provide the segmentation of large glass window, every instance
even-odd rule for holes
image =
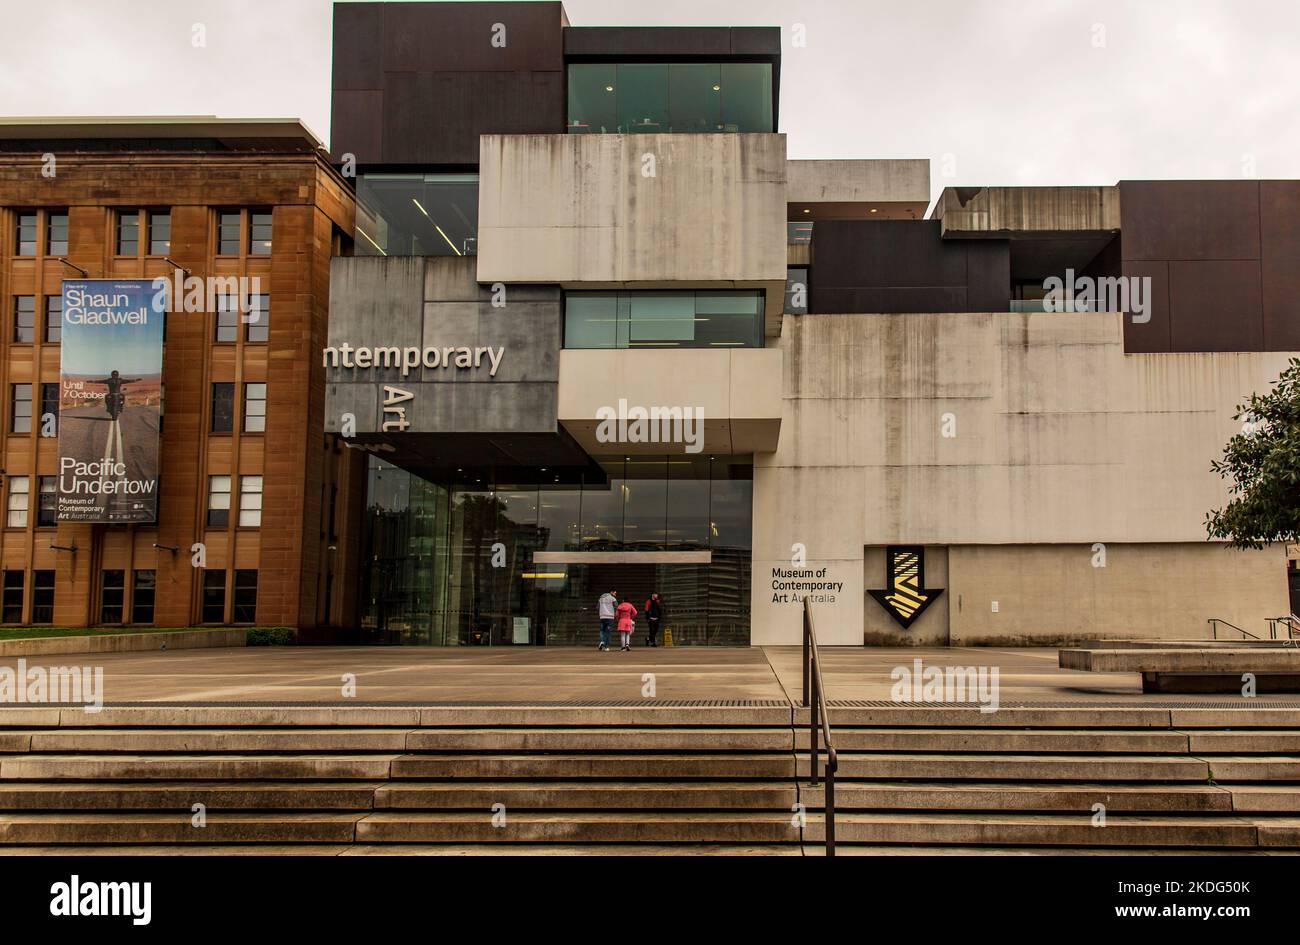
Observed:
[[[761,290],[649,290],[626,292],[568,292],[565,298],[565,348],[692,347],[763,347],[764,296]]]
[[[568,132],[573,133],[705,133],[734,132],[773,133],[772,70],[770,63],[576,63],[568,66]]]
[[[494,482],[491,476],[466,473],[444,487],[371,459],[363,555],[363,626],[380,641],[464,645],[527,643],[595,644],[595,598],[613,588],[640,610],[651,592],[664,597],[674,643],[748,644],[752,460],[746,456],[675,455],[610,456],[584,472],[534,470],[540,483]],[[645,561],[637,563],[536,561],[536,553],[657,551],[709,550],[712,562]]]
[[[47,624],[53,622],[54,608],[55,570],[34,570],[33,575],[33,598],[31,622],[35,624]]]
[[[357,179],[357,217],[354,250],[356,255],[429,256],[452,256],[475,255],[477,250],[478,200],[478,174],[366,174]]]

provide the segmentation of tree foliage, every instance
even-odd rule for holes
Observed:
[[[1206,527],[1210,539],[1224,539],[1237,548],[1261,548],[1272,542],[1295,542],[1300,539],[1300,358],[1292,358],[1270,392],[1264,394],[1252,393],[1248,403],[1237,407],[1236,419],[1244,423],[1243,430],[1227,442],[1222,459],[1211,463],[1212,470],[1229,483],[1230,500],[1224,508],[1206,513]]]

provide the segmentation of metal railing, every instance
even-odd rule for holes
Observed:
[[[1283,646],[1300,646],[1300,617],[1295,614],[1288,614],[1268,619],[1271,638],[1276,639],[1278,626],[1282,625],[1286,632],[1283,641]]]
[[[819,728],[826,750],[824,809],[825,841],[825,856],[835,856],[835,813],[834,790],[838,759],[836,751],[832,745],[825,693],[810,601],[805,596],[803,612],[803,705],[809,709],[810,763],[811,786],[817,786],[821,753],[818,740]]]
[[[1233,624],[1220,618],[1209,618],[1207,622],[1211,625],[1212,633],[1212,639],[1218,640],[1218,625],[1221,624],[1240,633],[1245,637],[1257,640],[1262,638]]]

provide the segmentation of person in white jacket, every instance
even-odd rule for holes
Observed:
[[[608,651],[615,622],[617,604],[618,606],[617,592],[611,590],[602,595],[598,601],[598,613],[600,624],[600,641],[598,645],[599,650]]]

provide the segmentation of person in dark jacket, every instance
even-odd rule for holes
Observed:
[[[657,647],[659,630],[665,613],[663,603],[658,593],[652,593],[651,597],[646,601],[644,611],[647,622],[647,645],[651,647]]]

